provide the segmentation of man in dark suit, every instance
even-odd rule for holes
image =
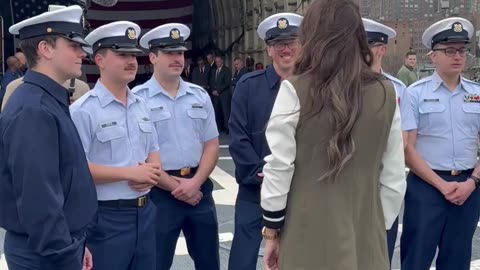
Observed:
[[[231,84],[232,88],[232,92],[234,92],[236,84],[241,77],[248,72],[247,68],[244,67],[244,63],[242,59],[240,57],[236,57],[234,60],[234,64],[235,72],[232,78],[232,82]]]
[[[203,57],[198,57],[197,60],[197,67],[194,68],[191,75],[191,82],[200,86],[206,90],[209,91],[209,80],[210,66],[205,64]]]
[[[225,131],[228,135],[228,122],[230,114],[230,105],[232,96],[231,87],[231,72],[229,68],[224,65],[224,60],[223,56],[215,56],[215,64],[217,68],[215,70],[211,70],[210,75],[210,81],[212,101],[214,108],[216,116],[217,125],[220,131]]]

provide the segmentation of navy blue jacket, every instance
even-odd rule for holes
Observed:
[[[82,269],[81,263],[72,259],[79,248],[84,248],[84,236],[96,213],[97,203],[96,191],[79,136],[69,113],[66,89],[45,75],[30,70],[25,74],[24,81],[12,95],[0,116],[0,227],[15,233],[25,235],[32,250],[45,257],[50,264],[49,269]]]
[[[231,105],[231,115],[229,120],[230,142],[229,150],[236,167],[235,172],[235,176],[239,186],[238,199],[258,203],[260,202],[260,190],[262,179],[256,175],[261,172],[265,163],[263,159],[267,156],[270,152],[265,136],[265,131],[279,88],[281,80],[271,64],[267,69],[248,73],[242,76],[236,86]]]

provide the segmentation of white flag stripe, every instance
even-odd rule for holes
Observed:
[[[161,10],[145,10],[123,11],[118,11],[114,10],[110,11],[100,10],[90,10],[88,14],[89,20],[104,21],[115,21],[119,20],[136,21],[148,20],[171,19],[191,15],[193,14],[193,5],[187,7],[167,9]]]

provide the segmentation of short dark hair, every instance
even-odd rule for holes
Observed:
[[[215,58],[222,58],[220,59],[225,60],[225,56],[222,54],[218,54],[220,55],[215,55]]]
[[[234,61],[238,60],[242,61],[243,60],[239,57],[235,57],[234,60]]]
[[[407,58],[411,55],[417,56],[415,55],[417,55],[416,52],[412,51],[408,51],[405,55],[405,58]]]
[[[20,47],[24,54],[27,62],[27,64],[30,68],[34,68],[37,64],[39,59],[38,51],[37,51],[39,43],[43,41],[45,41],[45,42],[55,48],[57,39],[61,37],[57,35],[45,35],[43,36],[34,37],[26,39],[25,39],[20,42]]]

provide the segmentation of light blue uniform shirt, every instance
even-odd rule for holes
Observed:
[[[477,160],[477,139],[480,128],[480,85],[471,81],[461,78],[460,83],[453,92],[450,92],[436,72],[431,76],[423,79],[411,85],[407,90],[405,95],[406,108],[403,118],[403,131],[417,130],[416,150],[432,169],[439,170],[462,170],[474,168]]]
[[[158,151],[157,135],[151,119],[149,110],[142,98],[135,95],[128,89],[127,96],[127,106],[125,106],[111,94],[99,80],[93,89],[84,95],[70,106],[71,116],[78,130],[88,161],[96,164],[114,167],[125,167],[134,166],[141,162],[145,162],[149,154]],[[98,200],[134,199],[149,192],[140,193],[130,188],[127,181],[120,181],[106,184],[96,185]]]
[[[217,138],[219,134],[217,129],[213,107],[209,95],[199,86],[180,80],[179,88],[176,97],[172,98],[161,86],[153,76],[145,83],[134,88],[132,91],[146,100],[155,126],[157,131],[162,165],[164,170],[176,170],[186,167],[194,167],[198,166],[203,152],[204,142]]]

